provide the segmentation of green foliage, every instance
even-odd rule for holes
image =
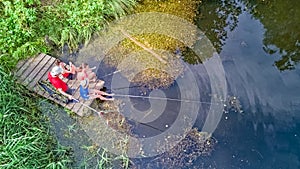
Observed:
[[[130,11],[136,3],[136,0],[100,0],[96,1],[84,0],[75,1],[69,0],[57,1],[50,4],[41,4],[41,1],[35,0],[18,0],[12,1],[6,0],[0,2],[0,61],[5,62],[7,66],[11,67],[20,59],[35,55],[36,54],[42,52],[48,52],[50,47],[63,47],[66,43],[72,51],[73,50],[77,49],[78,45],[82,44],[86,45],[90,40],[93,34],[102,29],[108,21],[126,14],[126,12]],[[49,39],[54,45],[47,46],[44,40],[45,36],[49,37]]]
[[[5,62],[9,65],[12,65],[15,61],[25,57],[31,56],[39,52],[46,51],[46,49],[43,45],[42,41],[37,37],[37,31],[32,28],[32,26],[37,20],[37,13],[35,8],[31,7],[36,2],[32,0],[23,1],[19,0],[17,1],[6,1],[0,2],[0,7],[1,11],[0,24],[1,29],[0,32],[0,61]]]
[[[92,34],[102,29],[109,18],[117,18],[121,16],[126,14],[135,4],[135,0],[111,0],[107,1],[103,0],[99,1],[71,1],[67,0],[56,4],[57,5],[52,6],[46,6],[41,9],[42,16],[41,23],[39,26],[45,33],[45,35],[48,35],[50,40],[51,40],[57,45],[62,47],[63,45],[67,44],[72,51],[78,47],[79,43],[83,43],[85,46],[91,40]]]
[[[38,110],[34,107],[38,107],[31,101],[30,95],[23,94],[27,92],[25,88],[17,85],[11,75],[0,65],[0,118],[0,135],[1,139],[0,150],[0,168],[49,168],[55,166],[55,168],[65,168],[70,162],[67,149],[58,145],[50,135],[48,129],[45,124],[41,122],[41,118]]]

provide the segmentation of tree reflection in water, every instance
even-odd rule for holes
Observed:
[[[294,69],[296,64],[300,62],[300,10],[295,9],[296,0],[285,1],[275,0],[224,0],[220,1],[216,0],[215,1],[203,0],[199,7],[196,22],[197,26],[202,30],[212,43],[218,52],[220,52],[227,38],[227,33],[234,30],[238,22],[238,18],[242,11],[246,11],[253,15],[253,17],[259,20],[264,25],[265,31],[263,43],[264,43],[264,51],[269,55],[274,55],[274,57],[280,55],[280,58],[274,64],[280,71]],[[188,49],[183,52],[185,61],[191,64],[197,64],[202,63],[200,59]]]
[[[265,35],[263,42],[265,46],[264,47],[265,52],[271,55],[277,53],[282,57],[275,62],[276,67],[281,71],[285,70],[294,69],[296,64],[300,62],[300,16],[300,12],[296,6],[298,4],[297,0],[291,0],[287,1],[275,0],[260,1],[256,0],[257,1],[250,1],[245,5],[251,9],[251,14],[263,24],[266,30]]]

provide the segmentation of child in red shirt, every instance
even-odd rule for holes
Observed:
[[[62,94],[66,96],[71,100],[75,98],[72,95],[72,89],[70,89],[66,83],[59,78],[59,75],[64,71],[58,66],[54,66],[51,71],[51,72],[48,73],[48,78],[52,85]]]

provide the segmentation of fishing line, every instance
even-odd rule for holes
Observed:
[[[138,86],[132,86],[128,87],[128,86],[125,87],[113,88],[109,90],[120,90],[130,88],[136,88],[144,86],[142,85],[136,85]]]
[[[97,110],[85,104],[80,102],[80,101],[76,99],[72,99],[75,101],[83,106],[84,106],[91,110],[95,112],[100,116],[102,114],[100,114],[101,112],[108,113],[115,111],[113,110],[104,111],[100,110],[102,111],[97,111]],[[134,122],[139,124],[142,125],[147,126],[153,129],[160,131],[160,132],[164,132],[164,131],[160,129],[150,125],[146,123],[143,123],[135,121]]]
[[[208,104],[212,105],[210,104],[220,105],[218,104],[223,104],[222,102],[216,103],[218,102],[213,103],[209,102],[204,102],[195,100],[181,99],[166,98],[158,97],[143,96],[129,95],[115,94],[114,97],[116,96],[119,97],[125,97],[140,98],[146,98],[151,99],[166,100],[173,101],[186,102],[199,103]]]
[[[107,77],[108,76],[121,72],[121,70],[117,70],[119,71],[115,71],[113,72],[100,77],[99,78]]]
[[[103,111],[105,110],[99,110],[99,111],[89,106],[84,103],[83,103],[76,99],[72,99],[75,101],[83,106],[84,106],[93,111],[97,113],[98,114],[100,113],[98,112],[110,113],[108,112],[112,112],[115,110],[109,110]]]

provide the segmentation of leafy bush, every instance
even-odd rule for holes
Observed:
[[[49,48],[43,40],[47,36],[55,45],[51,47],[63,47],[66,43],[72,51],[75,49],[82,43],[86,45],[90,40],[93,34],[100,30],[104,27],[108,20],[119,17],[126,14],[126,12],[130,11],[136,3],[136,0],[96,0],[92,1],[86,0],[80,0],[76,1],[68,0],[57,1],[50,4],[41,4],[41,1],[37,0],[16,0],[12,1],[6,0],[0,2],[0,61],[5,62],[7,66],[12,67],[17,60],[34,55],[41,52],[45,52],[49,51]]]
[[[41,13],[43,13],[40,26],[44,33],[48,33],[50,39],[57,45],[62,47],[66,43],[71,50],[76,49],[79,43],[83,43],[86,45],[90,40],[93,33],[98,31],[102,29],[105,25],[106,21],[111,18],[117,18],[121,16],[126,14],[126,12],[132,9],[135,4],[135,0],[119,0],[85,1],[74,1],[67,0],[52,6],[46,6],[41,9]]]
[[[46,51],[46,47],[43,45],[43,41],[38,38],[38,31],[33,29],[33,24],[35,24],[37,20],[37,14],[36,9],[31,6],[35,2],[32,0],[23,1],[21,0],[17,0],[12,2],[10,1],[6,1],[0,2],[0,16],[1,14],[0,21],[0,28],[1,26],[0,35],[0,62],[6,62],[7,66],[12,65],[15,61],[25,57],[31,56],[39,52]]]

